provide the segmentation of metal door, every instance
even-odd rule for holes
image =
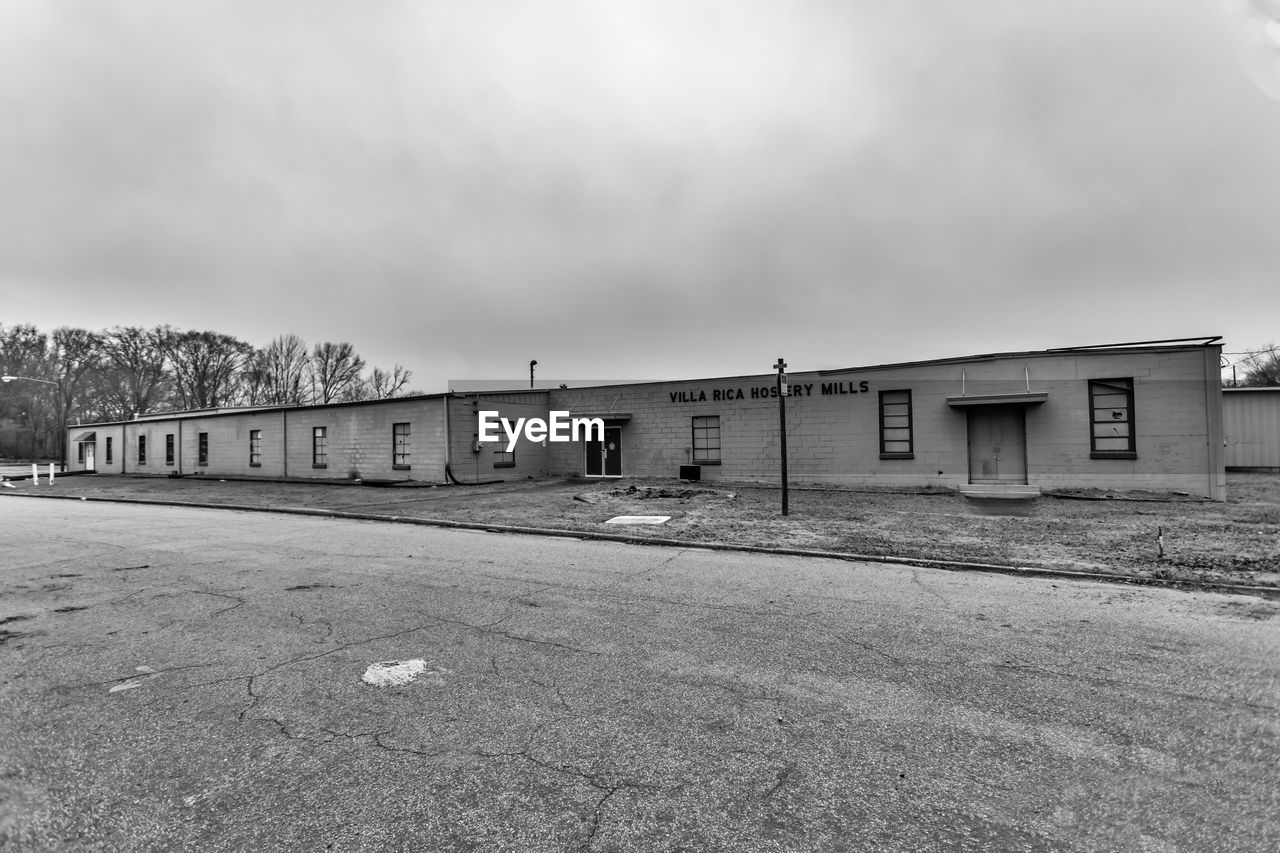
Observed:
[[[601,476],[603,472],[603,442],[599,440],[588,440],[585,445],[585,475],[596,477]]]
[[[604,440],[590,440],[585,443],[585,476],[622,476],[621,427],[606,427],[604,431]]]
[[[605,431],[604,454],[604,476],[622,476],[622,468],[621,427],[606,427]]]
[[[1025,411],[1023,407],[996,406],[990,407],[971,407],[968,417],[970,483],[1026,483]]]

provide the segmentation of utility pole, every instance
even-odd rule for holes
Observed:
[[[782,497],[781,514],[786,517],[789,511],[788,502],[787,436],[785,410],[785,400],[789,393],[789,386],[786,374],[782,371],[788,366],[780,356],[774,367],[778,370],[777,383],[777,394],[779,402],[780,448]]]

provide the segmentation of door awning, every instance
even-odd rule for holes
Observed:
[[[991,394],[947,397],[947,404],[952,407],[968,407],[1010,405],[1021,405],[1025,406],[1042,404],[1049,396],[1048,392],[1025,392],[1021,393]]]
[[[75,442],[80,443],[92,443],[96,442],[96,432],[90,431],[81,434],[74,439]]]
[[[625,423],[632,419],[632,414],[628,413],[609,412],[603,413],[585,413],[571,412],[569,417],[574,418],[599,418],[604,421],[607,425],[617,425]]]

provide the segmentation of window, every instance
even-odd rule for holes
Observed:
[[[508,453],[505,449],[506,446],[505,439],[500,438],[495,450],[494,451],[494,468],[509,467],[514,467],[516,464],[514,449]],[[503,435],[509,423],[506,418],[499,418],[500,421],[503,426],[503,431],[498,434]]]
[[[77,460],[80,464],[85,462],[85,448],[83,442],[77,442]]]
[[[208,465],[208,432],[202,432],[198,434],[198,465],[202,467]]]
[[[113,441],[112,437],[107,437],[105,440],[105,460],[106,464],[111,464],[113,456]]]
[[[146,443],[147,437],[141,434],[138,438],[138,464],[146,464],[147,459],[146,448]]]
[[[410,469],[410,423],[393,423],[393,469]]]
[[[165,441],[165,465],[173,465],[175,458],[174,434],[166,434]]]
[[[880,434],[880,459],[913,459],[913,427],[910,389],[879,392]]]
[[[249,433],[249,465],[252,467],[261,467],[261,429],[252,429]]]
[[[313,468],[327,468],[327,427],[313,427]]]
[[[720,416],[699,416],[692,419],[693,456],[692,461],[697,464],[714,465],[721,465],[721,447]]]
[[[1091,459],[1136,459],[1136,449],[1134,427],[1134,391],[1132,378],[1089,380],[1089,391],[1091,418]]]

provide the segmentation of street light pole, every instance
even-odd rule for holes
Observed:
[[[785,400],[789,393],[789,386],[784,371],[787,366],[781,356],[774,366],[778,370],[777,383],[777,394],[779,402],[780,447],[782,498],[781,513],[784,516],[788,515],[788,478],[787,455],[787,436],[785,412]]]
[[[47,380],[31,377],[8,375],[4,375],[0,377],[0,382],[7,383],[17,380],[30,381],[53,385],[58,389],[58,397],[57,404],[60,415],[59,422],[59,435],[58,442],[60,457],[59,463],[61,471],[66,472],[66,415],[63,407],[62,382]],[[34,445],[31,453],[34,458]],[[34,430],[33,432],[33,445],[34,443]]]

